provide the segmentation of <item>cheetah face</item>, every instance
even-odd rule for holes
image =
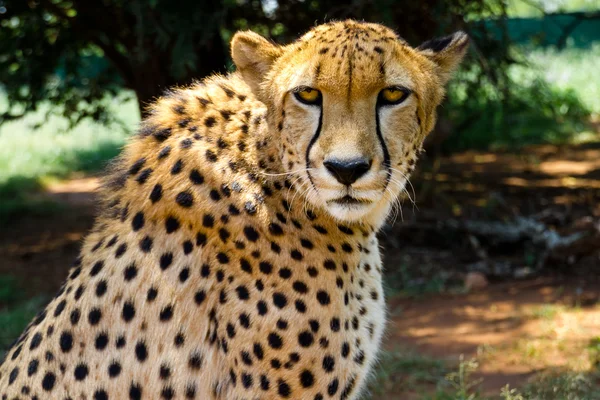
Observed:
[[[232,44],[233,58],[244,79],[256,95],[268,107],[270,129],[278,140],[283,169],[290,174],[304,200],[323,209],[340,221],[358,221],[381,224],[405,188],[426,134],[430,132],[435,122],[435,109],[442,99],[446,81],[465,53],[468,40],[464,32],[429,42],[413,49],[390,30],[379,25],[346,21],[319,26],[291,45],[279,47],[250,32],[236,34]]]

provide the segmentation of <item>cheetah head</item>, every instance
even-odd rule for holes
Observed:
[[[325,210],[339,220],[381,224],[404,189],[425,137],[434,127],[437,107],[443,98],[445,84],[467,50],[468,38],[463,32],[427,42],[416,48],[411,47],[388,28],[375,24],[344,21],[317,26],[295,42],[286,46],[274,45],[259,35],[250,31],[237,33],[232,40],[232,56],[238,70],[253,92],[267,107],[269,127],[278,144],[284,170],[292,176],[305,201]]]

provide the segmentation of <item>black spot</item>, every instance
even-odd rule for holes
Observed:
[[[215,124],[216,123],[216,119],[213,117],[207,117],[204,121],[205,126],[209,128],[213,127]]]
[[[145,158],[141,158],[139,159],[133,163],[128,172],[130,175],[134,175],[138,173],[146,162],[146,160]]]
[[[10,386],[17,378],[19,373],[19,371],[18,367],[14,367],[11,371],[9,375],[9,379],[8,382]]]
[[[166,219],[165,224],[166,232],[169,234],[174,232],[179,229],[180,225],[179,221],[174,217],[170,216]]]
[[[130,400],[141,400],[142,396],[142,390],[140,385],[132,383],[129,390],[129,396]]]
[[[104,262],[102,261],[97,261],[93,266],[91,270],[90,271],[90,276],[96,276],[102,269],[104,265]]]
[[[244,286],[238,286],[236,289],[237,294],[239,299],[242,300],[247,300],[249,297],[249,293],[248,289]]]
[[[300,281],[295,281],[292,286],[294,290],[295,291],[301,294],[305,294],[308,292],[308,288],[306,284],[304,282]]]
[[[206,294],[204,291],[200,290],[195,293],[194,299],[197,305],[201,305],[203,303],[206,298]]]
[[[97,336],[95,340],[95,347],[97,350],[101,350],[105,349],[109,341],[108,335],[106,333],[102,333],[98,335]]]
[[[348,235],[353,235],[353,233],[354,233],[352,229],[343,225],[338,225],[338,229],[342,232]]]
[[[136,179],[136,181],[140,184],[144,184],[148,179],[152,173],[154,171],[150,168],[147,168],[140,172],[140,173]]]
[[[225,264],[229,263],[229,257],[227,254],[223,253],[218,253],[217,255],[217,259],[221,264]]]
[[[158,184],[156,184],[153,188],[150,194],[149,199],[150,199],[152,203],[156,203],[158,201],[162,198],[162,185]]]
[[[333,357],[329,355],[328,355],[323,358],[322,366],[325,371],[329,373],[333,371],[335,367],[335,361]]]
[[[280,225],[279,225],[275,223],[271,223],[269,226],[269,229],[270,233],[276,236],[280,236],[283,234],[283,230]]]
[[[95,292],[97,297],[101,297],[106,293],[107,289],[107,284],[106,280],[102,280],[97,283]]]
[[[79,322],[81,314],[80,313],[79,309],[76,309],[72,311],[70,315],[70,321],[72,325],[75,325]]]
[[[272,273],[273,266],[270,262],[264,261],[263,261],[259,263],[259,268],[262,273],[267,274],[267,275]]]
[[[190,355],[190,357],[188,361],[188,365],[191,369],[196,370],[200,369],[203,361],[202,356],[199,352],[195,352]]]
[[[147,359],[148,353],[147,348],[144,342],[141,341],[137,343],[135,347],[135,351],[136,357],[139,362],[143,362]]]
[[[127,248],[127,244],[125,243],[121,243],[123,244],[119,245],[115,252],[115,257],[118,258],[119,258],[126,252]]]
[[[183,243],[183,250],[185,255],[186,255],[190,254],[193,250],[193,243],[190,241],[188,240]]]
[[[256,242],[257,241],[259,237],[259,234],[253,227],[249,226],[245,226],[243,232],[244,230],[244,234],[248,240],[252,242]]]
[[[250,326],[250,319],[248,315],[244,313],[241,313],[239,317],[240,325],[245,328],[248,329]]]
[[[79,364],[75,367],[74,372],[74,376],[77,381],[81,381],[85,379],[88,375],[89,373],[89,369],[87,365],[85,364]]]
[[[174,398],[175,394],[175,393],[172,387],[168,386],[166,387],[164,387],[161,392],[161,398],[165,399],[166,400],[170,400]]]
[[[325,306],[329,304],[330,304],[330,297],[328,293],[322,290],[319,290],[317,293],[317,299],[321,305]]]
[[[144,227],[144,213],[141,211],[134,215],[132,220],[131,221],[131,228],[135,231],[133,232],[138,231]]]
[[[165,322],[171,320],[171,319],[173,316],[173,307],[169,305],[162,309],[159,315],[159,317],[160,321]]]
[[[283,279],[289,279],[292,275],[292,271],[288,268],[281,268],[279,271],[279,276]]]
[[[97,325],[101,319],[102,318],[102,314],[99,308],[92,308],[88,315],[88,320],[91,325]]]
[[[203,217],[203,226],[208,228],[212,228],[214,225],[214,218],[213,216],[209,214],[205,214]]]
[[[166,146],[162,148],[158,154],[158,159],[161,159],[166,157],[170,154],[171,150],[171,146]]]
[[[50,372],[47,372],[44,376],[42,382],[42,388],[46,391],[51,391],[54,387],[56,381],[56,377],[54,373]]]
[[[117,362],[113,362],[109,365],[108,369],[108,373],[111,378],[117,377],[120,373],[122,369],[121,364]]]
[[[183,139],[180,143],[180,147],[183,149],[186,149],[191,147],[193,143],[191,139],[189,138],[185,138],[187,139]]]
[[[277,293],[277,292],[273,294],[273,302],[275,305],[277,307],[281,309],[284,308],[287,304],[287,299],[285,295],[281,293]]]
[[[229,231],[228,230],[224,228],[220,228],[219,231],[219,236],[223,243],[227,243],[227,241],[231,235]]]
[[[154,133],[154,135],[153,135],[155,139],[162,142],[163,141],[167,139],[171,134],[171,128],[165,128]]]
[[[30,361],[28,365],[27,373],[29,377],[33,376],[37,371],[38,370],[39,362],[37,359],[34,359]]]
[[[271,348],[275,349],[279,349],[283,346],[283,341],[281,337],[276,333],[270,333],[268,336],[268,343]]]
[[[203,176],[198,170],[194,169],[190,172],[189,179],[195,184],[200,184],[204,183],[204,178]]]
[[[308,388],[313,386],[314,382],[314,378],[313,374],[309,371],[308,370],[304,370],[300,375],[300,380],[301,384],[304,388]]]
[[[130,281],[136,277],[137,275],[137,266],[136,268],[135,264],[130,264],[124,271],[124,278],[126,281]]]
[[[339,332],[340,330],[340,319],[335,317],[331,319],[330,323],[330,327],[333,332]]]
[[[253,383],[253,379],[252,376],[246,373],[242,373],[242,377],[241,382],[242,380],[242,384],[245,388],[249,388],[251,387]]]
[[[189,268],[183,268],[180,272],[179,276],[179,280],[182,284],[183,283],[189,278]]]
[[[185,389],[185,395],[187,399],[194,399],[196,395],[196,389],[195,385],[191,384],[188,384]]]
[[[342,343],[341,354],[344,358],[348,357],[350,350],[349,344],[346,342]]]
[[[157,289],[156,289],[152,287],[152,288],[149,289],[147,293],[147,301],[151,302],[155,300],[157,296],[158,292]]]
[[[317,333],[320,327],[320,325],[318,321],[313,319],[309,321],[309,326],[310,324],[311,330],[315,333]]]
[[[221,196],[217,190],[213,189],[209,192],[209,196],[213,201],[217,201],[221,200]]]
[[[159,262],[160,267],[163,271],[170,267],[172,263],[173,259],[173,254],[169,252],[170,253],[165,253],[161,255]]]
[[[325,235],[326,234],[329,232],[323,227],[319,225],[314,225],[314,229],[318,232]]]
[[[306,311],[306,304],[301,300],[296,300],[295,303],[296,310],[301,313],[305,313]]]
[[[194,200],[192,193],[189,191],[184,191],[177,194],[175,199],[176,203],[182,207],[186,208],[190,208],[193,204]]]
[[[303,347],[310,347],[314,342],[314,338],[313,334],[307,331],[302,331],[298,336],[298,343]]]
[[[214,152],[209,149],[207,149],[205,154],[208,161],[212,162],[216,162],[217,160],[217,156]]]
[[[258,343],[254,343],[253,348],[253,352],[257,359],[262,360],[264,357],[264,352],[262,346]]]
[[[280,379],[278,383],[278,392],[280,396],[286,398],[290,397],[291,393],[291,389],[289,385],[284,381]]]
[[[135,309],[134,305],[130,302],[126,302],[123,306],[122,311],[122,317],[125,322],[130,322],[135,316]]]
[[[333,379],[328,386],[328,392],[329,396],[333,396],[335,395],[337,391],[339,386],[339,382],[338,378]]]

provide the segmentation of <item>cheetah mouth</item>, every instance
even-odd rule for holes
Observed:
[[[343,197],[327,201],[331,204],[346,205],[350,205],[354,206],[359,205],[366,205],[371,203],[371,201],[364,199],[359,199],[348,195],[343,196]]]

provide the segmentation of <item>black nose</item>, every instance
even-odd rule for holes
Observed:
[[[370,169],[371,163],[369,160],[359,158],[361,159],[342,160],[336,159],[328,160],[323,163],[329,172],[341,183],[345,185],[350,185],[353,183],[366,173]]]

